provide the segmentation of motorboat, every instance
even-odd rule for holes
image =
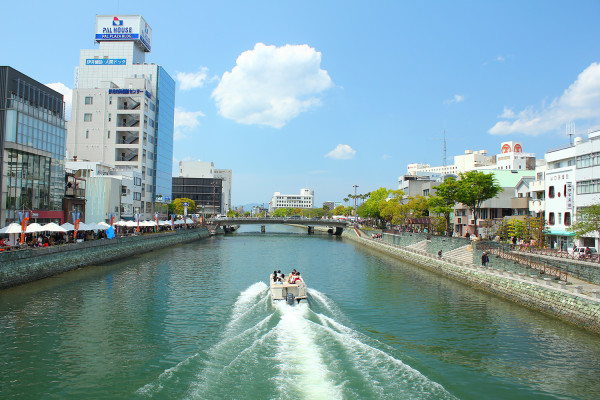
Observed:
[[[270,283],[271,297],[274,304],[277,301],[286,301],[290,305],[294,305],[296,301],[298,304],[302,300],[307,300],[307,287],[304,281],[302,279],[297,283],[289,283],[285,277],[283,281],[275,280],[275,274],[270,274]]]

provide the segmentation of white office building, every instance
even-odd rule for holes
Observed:
[[[302,188],[299,195],[295,194],[282,194],[279,192],[275,192],[269,204],[269,211],[271,212],[279,208],[305,208],[309,209],[314,207],[314,190],[307,188]]]
[[[197,160],[199,161],[179,161],[179,178],[201,178],[218,179],[222,181],[221,212],[225,215],[232,207],[231,201],[232,197],[232,170],[228,169],[215,169],[214,162],[203,161]]]
[[[122,219],[129,220],[134,220],[134,215],[141,206],[142,177],[140,172],[131,169],[119,170],[113,165],[102,162],[68,161],[65,166],[67,170],[72,171],[76,177],[86,179],[86,194],[85,221],[94,222],[104,221],[108,222],[110,214],[116,214],[115,222]],[[167,217],[165,212],[163,217]]]
[[[428,164],[418,163],[407,164],[407,175],[418,176],[426,176],[431,180],[440,180],[446,176],[457,177],[459,173],[462,173],[474,170],[535,170],[535,155],[531,153],[524,153],[522,143],[513,141],[501,142],[501,151],[498,155],[489,156],[487,150],[465,150],[464,154],[455,156],[453,165],[437,166],[432,167]],[[405,176],[399,177],[399,189],[402,189],[403,181],[407,180]]]
[[[141,188],[139,205],[133,205],[133,213],[141,213],[143,218],[152,218],[156,207],[154,202],[169,202],[172,195],[172,164],[174,117],[175,82],[163,68],[158,65],[146,63],[146,55],[151,49],[152,30],[140,15],[98,15],[96,19],[95,41],[100,44],[98,49],[81,50],[79,65],[76,69],[72,116],[67,128],[67,154],[71,160],[102,162],[113,165],[117,169],[131,175],[136,171],[141,174]]]

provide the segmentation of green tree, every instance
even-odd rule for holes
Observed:
[[[174,214],[180,215],[184,215],[184,207],[182,203],[186,202],[189,204],[188,209],[188,214],[192,214],[196,213],[197,208],[195,203],[193,200],[186,198],[178,198],[173,200],[169,207],[169,211]]]
[[[250,211],[245,211],[244,213],[244,217],[249,217],[251,215]]]
[[[288,214],[288,209],[286,208],[279,208],[275,210],[272,215],[274,217],[278,217],[278,218],[287,216]]]
[[[342,205],[335,207],[333,211],[333,215],[345,215],[346,209],[347,208]]]
[[[455,178],[450,177],[445,179],[443,183],[435,187],[436,191],[434,196],[429,198],[430,209],[434,214],[442,215],[446,223],[445,231],[447,236],[452,236],[452,228],[450,224],[450,216],[456,203],[456,194],[458,190],[458,184]]]
[[[496,181],[492,173],[488,174],[483,172],[475,171],[469,171],[464,173],[460,173],[460,179],[458,182],[458,189],[456,195],[456,201],[462,203],[468,207],[473,213],[475,225],[475,235],[477,232],[477,220],[480,212],[480,208],[483,202],[494,197],[503,190]]]
[[[589,206],[578,209],[576,215],[576,220],[568,229],[570,232],[574,232],[577,238],[593,233],[600,233],[600,204],[595,204]]]
[[[371,192],[367,201],[362,204],[358,211],[358,215],[363,218],[369,218],[379,219],[381,218],[380,209],[380,201],[386,201],[389,193],[393,191],[382,187],[375,191]]]

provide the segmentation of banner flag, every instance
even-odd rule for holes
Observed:
[[[77,233],[79,229],[80,219],[80,212],[73,212],[72,215],[74,223],[74,232],[73,237],[75,241],[76,239]]]
[[[19,212],[19,217],[21,221],[21,228],[22,230],[20,240],[20,244],[24,244],[25,238],[25,234],[27,227],[29,219],[29,212]]]
[[[140,221],[140,214],[136,214],[137,230],[137,232],[140,232],[139,221],[140,223],[139,219]]]
[[[171,216],[171,225],[173,231],[174,229],[174,218],[172,214]]]
[[[113,239],[115,236],[115,232],[112,226],[106,230],[106,235],[108,239]]]

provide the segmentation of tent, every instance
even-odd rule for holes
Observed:
[[[67,222],[63,224],[60,226],[68,231],[73,231],[74,229],[74,225],[70,223]]]
[[[98,223],[97,222],[97,226],[99,227],[99,229],[105,230],[109,228],[110,226],[109,224],[103,221]]]
[[[42,231],[47,232],[59,232],[63,233],[67,232],[67,229],[64,228],[55,223],[49,223],[47,224],[42,226]]]
[[[43,230],[41,225],[37,223],[31,223],[33,224],[29,224],[26,228],[26,233],[33,233],[42,232]]]
[[[16,223],[12,223],[7,226],[0,229],[0,233],[12,234],[16,233],[20,233],[22,232],[21,227],[21,225]]]

